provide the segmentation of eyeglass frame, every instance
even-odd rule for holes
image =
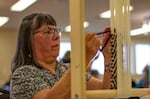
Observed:
[[[43,34],[47,34],[51,35],[55,33],[59,33],[57,34],[61,33],[62,29],[57,27],[49,26],[44,26],[43,28],[38,30],[33,33],[33,35],[38,34],[36,33],[41,32]],[[46,31],[46,29],[47,29],[47,30]]]

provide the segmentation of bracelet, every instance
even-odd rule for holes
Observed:
[[[87,83],[91,78],[93,76],[89,73],[86,73],[86,79]]]

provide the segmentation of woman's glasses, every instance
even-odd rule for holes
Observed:
[[[55,27],[47,26],[45,27],[44,27],[41,29],[34,32],[34,34],[41,32],[42,34],[47,35],[54,35],[54,33],[60,34],[62,30],[63,29]]]

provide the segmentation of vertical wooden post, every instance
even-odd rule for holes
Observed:
[[[121,6],[122,0],[110,0],[110,4],[111,16],[111,29],[113,30],[111,30],[113,33],[114,35],[116,32],[117,37],[117,57],[116,55],[117,59],[117,97],[121,97],[123,93],[122,82],[123,84],[122,75],[123,73],[122,68],[122,64],[123,60],[122,55],[122,43],[121,28],[121,11],[122,7]],[[117,31],[115,32],[114,33],[114,29]]]
[[[111,27],[113,32],[114,28],[116,29],[117,39],[117,76],[118,90],[117,88],[118,97],[125,97],[129,96],[130,92],[129,92],[131,84],[130,74],[129,65],[129,46],[130,38],[129,40],[130,31],[129,33],[130,28],[129,9],[130,3],[129,5],[129,0],[110,0],[111,15]]]
[[[132,88],[131,84],[132,84],[131,80],[130,67],[130,0],[123,0],[122,11],[122,15],[124,19],[122,23],[122,29],[123,45],[123,78],[124,78],[123,82],[124,92],[123,90],[124,96],[128,97],[126,96],[131,96],[131,94],[130,89]]]
[[[70,15],[71,31],[71,99],[86,99],[85,90],[85,36],[83,24],[84,20],[84,0],[70,0]]]

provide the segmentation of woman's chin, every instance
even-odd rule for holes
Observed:
[[[59,54],[53,54],[52,57],[54,57],[56,59],[57,58]]]

